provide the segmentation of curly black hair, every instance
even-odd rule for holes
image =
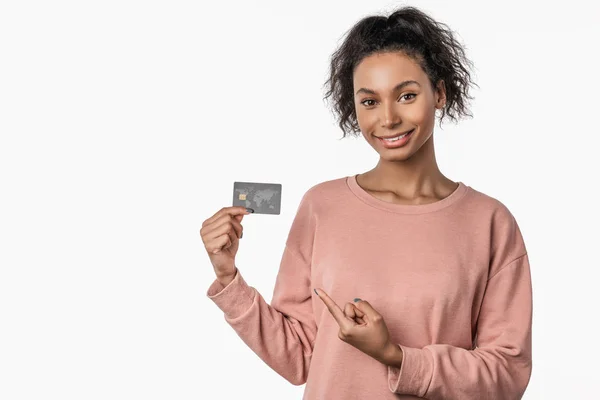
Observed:
[[[360,129],[357,122],[353,91],[353,74],[357,65],[366,57],[375,53],[402,52],[418,63],[427,75],[434,91],[439,80],[444,80],[446,91],[446,103],[441,112],[440,125],[446,113],[455,122],[460,115],[472,117],[467,108],[468,99],[474,99],[468,93],[470,85],[479,86],[471,81],[471,75],[465,65],[472,67],[472,62],[466,58],[465,52],[447,25],[437,21],[422,11],[412,6],[403,6],[392,13],[388,17],[376,15],[363,18],[350,29],[341,45],[331,56],[329,78],[325,84],[328,88],[324,99],[333,98],[333,113],[338,122],[345,138],[348,134],[359,136]]]

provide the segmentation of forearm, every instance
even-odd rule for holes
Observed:
[[[306,382],[317,329],[312,313],[310,297],[301,302],[290,301],[285,295],[288,291],[276,290],[272,302],[273,306],[268,304],[256,289],[246,283],[238,270],[232,281],[222,288],[222,283],[215,279],[207,291],[207,295],[224,313],[225,319],[243,341],[267,364],[275,371],[290,382],[298,385]],[[305,292],[310,294],[310,287],[305,287]]]

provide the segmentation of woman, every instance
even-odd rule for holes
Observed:
[[[378,164],[368,172],[316,184],[304,194],[289,232],[270,306],[243,278],[234,261],[242,233],[241,219],[250,213],[240,207],[225,207],[204,222],[200,233],[217,277],[206,293],[223,311],[226,320],[251,349],[274,370],[296,386],[306,383],[304,399],[499,399],[521,399],[531,376],[532,294],[529,261],[522,235],[512,213],[500,201],[441,174],[436,162],[433,140],[436,111],[448,116],[465,115],[470,79],[463,50],[445,26],[413,7],[402,7],[388,17],[371,16],[356,23],[332,58],[329,89],[343,134],[359,132],[380,156]]]

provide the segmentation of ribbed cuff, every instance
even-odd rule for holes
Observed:
[[[237,270],[233,280],[225,287],[216,279],[209,287],[206,294],[224,313],[228,319],[233,319],[244,314],[253,304],[256,292],[254,288],[248,285],[241,275],[239,270]]]
[[[402,364],[400,368],[388,366],[388,382],[390,391],[394,393],[414,395],[420,397],[425,397],[431,381],[433,370],[433,357],[429,350],[409,347],[398,345],[402,350],[403,354]]]

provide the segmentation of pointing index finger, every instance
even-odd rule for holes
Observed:
[[[319,297],[324,303],[327,307],[340,327],[344,327],[350,323],[350,322],[345,315],[343,311],[334,301],[334,300],[329,297],[328,294],[319,288],[317,293]]]

